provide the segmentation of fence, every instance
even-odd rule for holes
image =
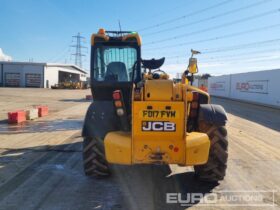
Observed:
[[[279,84],[280,80],[280,69],[275,70],[270,70],[253,72],[236,74],[226,75],[211,77],[208,80],[208,88],[210,95],[217,96],[234,99],[246,101],[275,107],[280,108],[280,88]]]

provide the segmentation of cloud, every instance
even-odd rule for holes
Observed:
[[[5,54],[4,53],[2,49],[0,47],[0,61],[12,61],[12,57]]]

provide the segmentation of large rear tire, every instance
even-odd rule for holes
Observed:
[[[93,138],[85,137],[83,143],[83,162],[85,175],[89,176],[100,177],[106,177],[110,175],[110,172],[108,164],[105,157],[105,153],[103,140],[99,138]]]
[[[208,162],[206,164],[197,166],[194,167],[195,173],[197,178],[204,181],[212,182],[216,182],[224,179],[226,173],[228,154],[228,146],[227,131],[225,127],[226,126],[217,126],[209,124],[203,121],[202,120],[199,124],[199,131],[202,132],[207,133],[210,139],[211,143],[209,154]]]

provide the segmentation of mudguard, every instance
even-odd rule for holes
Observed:
[[[98,137],[103,139],[108,132],[113,131],[119,130],[118,119],[115,113],[115,109],[112,101],[94,101],[89,107],[87,111],[83,126],[82,135],[84,137]]]
[[[198,121],[205,121],[210,124],[214,124],[218,126],[223,126],[225,125],[227,120],[227,116],[225,111],[223,107],[219,105],[213,104],[201,104],[199,110],[199,114]]]

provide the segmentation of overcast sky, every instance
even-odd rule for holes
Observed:
[[[1,0],[0,15],[0,47],[6,55],[10,56],[17,61],[27,61],[31,58],[36,62],[74,62],[70,58],[72,41],[72,36],[80,32],[87,40],[86,46],[89,47],[90,35],[102,27],[109,30],[118,30],[118,20],[120,20],[122,29],[127,30],[138,31],[143,38],[142,58],[154,58],[167,57],[163,69],[174,75],[178,72],[182,72],[186,67],[191,48],[198,50],[203,54],[198,55],[200,73],[208,73],[216,75],[269,69],[280,68],[280,0],[181,0],[173,1],[161,0],[155,1],[147,0],[135,1],[127,0],[123,1],[67,0]],[[89,70],[89,52],[84,63],[84,67]]]

